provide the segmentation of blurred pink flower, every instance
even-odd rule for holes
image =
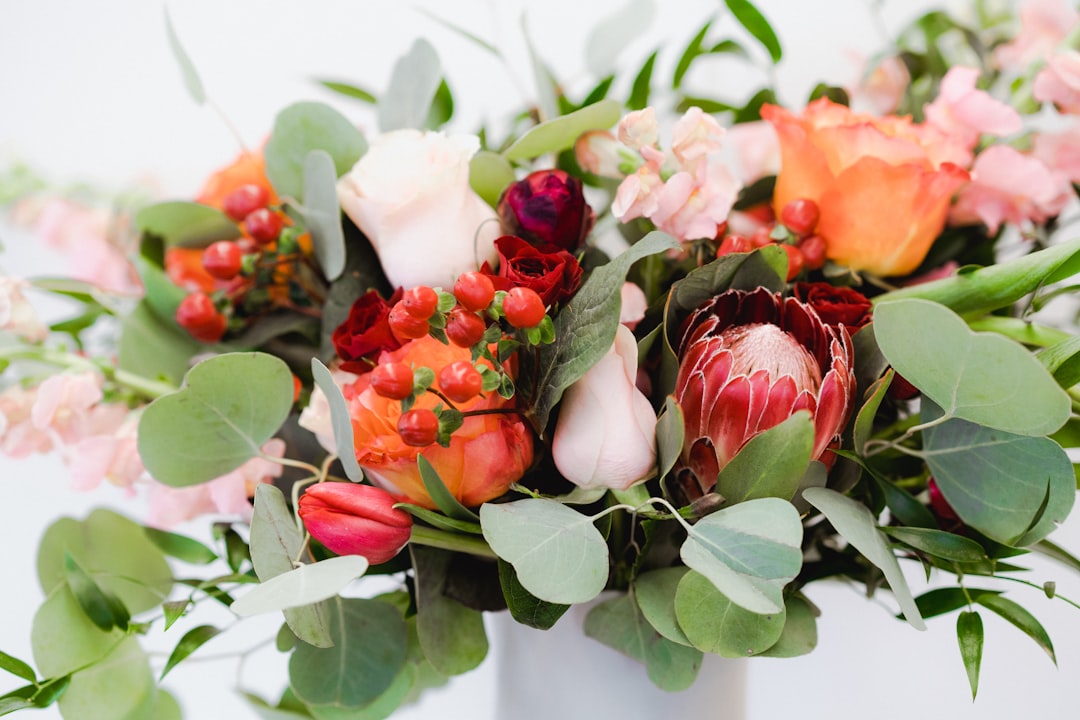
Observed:
[[[1007,145],[994,145],[979,154],[971,171],[972,181],[960,190],[957,200],[950,213],[950,222],[955,225],[972,224],[982,221],[993,234],[1003,221],[1020,226],[1029,221],[1038,223],[1060,213],[1069,200],[1070,190],[1067,180],[1062,174],[1054,172],[1038,159],[1022,153]]]
[[[643,319],[647,308],[647,299],[641,287],[632,282],[624,282],[621,291],[621,300],[620,323],[627,326],[631,331]]]
[[[650,147],[655,146],[659,138],[659,126],[656,118],[655,111],[651,106],[644,109],[630,112],[619,121],[617,128],[617,136],[620,142],[636,151],[644,147]]]
[[[37,398],[37,387],[26,388],[16,384],[5,389],[0,395],[0,453],[13,458],[23,458],[36,453],[44,453],[52,450],[53,444],[50,434],[36,427],[31,421],[31,413]]]
[[[1020,10],[1020,30],[1012,41],[999,46],[994,50],[994,58],[998,65],[1004,69],[1009,69],[1019,74],[1031,63],[1043,59],[1056,48],[1080,20],[1080,15],[1068,0],[1030,0]]]
[[[725,221],[736,199],[739,187],[725,167],[718,163],[711,163],[703,176],[696,177],[688,172],[680,172],[672,175],[658,192],[656,209],[650,218],[659,229],[681,240],[716,237],[718,225]]]
[[[696,175],[710,155],[719,152],[725,131],[713,117],[704,113],[699,107],[690,107],[675,124],[672,130],[671,149],[683,170]]]
[[[114,432],[91,435],[80,440],[72,448],[67,457],[75,490],[86,491],[96,489],[104,479],[113,485],[131,489],[146,471],[137,450],[137,440],[138,412],[128,413],[128,415]]]
[[[256,456],[233,471],[204,484],[183,488],[176,488],[154,483],[150,490],[147,523],[156,527],[167,528],[204,514],[220,514],[240,517],[246,520],[250,518],[252,509],[249,501],[259,484],[270,482],[281,475],[282,465]],[[263,445],[262,450],[265,454],[279,458],[284,455],[285,442],[275,437]]]
[[[664,184],[657,166],[647,163],[625,178],[619,186],[611,206],[612,213],[623,223],[638,217],[651,217],[657,210],[659,204],[658,193]]]
[[[974,68],[957,66],[950,69],[943,78],[937,98],[925,107],[926,122],[952,137],[970,149],[974,148],[982,134],[1005,136],[1018,132],[1023,126],[1019,113],[1012,107],[995,99],[986,92],[975,87],[980,73]]]
[[[102,376],[96,372],[88,371],[79,373],[67,372],[49,376],[37,387],[37,396],[31,412],[31,422],[36,429],[50,433],[57,441],[67,445],[73,445],[91,433],[92,410],[102,399]]]
[[[1034,97],[1041,102],[1052,102],[1061,112],[1080,115],[1080,53],[1073,49],[1057,53],[1049,58],[1046,65],[1035,78],[1032,89]]]
[[[889,56],[880,60],[869,73],[864,72],[856,85],[847,88],[851,107],[857,111],[868,112],[878,115],[887,115],[896,111],[910,82],[910,74],[902,60],[896,56]]]
[[[1062,131],[1035,134],[1033,141],[1032,156],[1040,160],[1050,169],[1061,173],[1072,182],[1080,183],[1080,122],[1075,122]]]
[[[737,180],[744,185],[748,185],[763,177],[778,174],[780,167],[780,147],[776,132],[771,124],[763,120],[737,124],[727,129],[725,137],[725,146],[733,148],[735,154],[733,165]]]
[[[22,279],[5,276],[0,276],[0,330],[6,330],[29,342],[41,342],[47,337],[48,329],[40,320],[34,308],[22,292],[30,286],[28,282]]]
[[[575,143],[575,155],[578,163],[585,171],[602,177],[616,178],[621,179],[624,175],[620,168],[624,160],[621,152],[623,146],[612,133],[604,130],[594,130],[582,134]]]

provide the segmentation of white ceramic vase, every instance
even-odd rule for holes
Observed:
[[[543,631],[516,624],[508,612],[492,613],[489,619],[497,673],[495,716],[497,720],[663,720],[744,720],[748,665],[744,659],[731,660],[707,654],[696,682],[687,690],[677,693],[664,692],[650,681],[643,665],[586,636],[582,627],[587,612],[593,605],[589,604],[572,607],[551,630]]]

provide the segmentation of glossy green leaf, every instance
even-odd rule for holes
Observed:
[[[731,602],[748,611],[763,614],[775,614],[783,611],[782,588],[799,573],[802,562],[802,527],[798,512],[789,502],[774,498],[763,498],[749,501],[711,513],[693,525],[679,553],[686,565],[707,577]]]
[[[925,619],[945,614],[969,605],[972,601],[985,594],[1000,594],[1001,591],[997,591],[966,587],[943,587],[926,592],[915,599],[921,615]]]
[[[814,446],[814,425],[809,412],[799,411],[772,428],[751,438],[719,473],[715,490],[731,504],[767,497],[789,500],[793,497],[809,465]]]
[[[685,645],[691,644],[679,625],[675,611],[675,596],[680,581],[690,568],[676,566],[649,571],[638,576],[635,581],[633,596],[644,618],[659,634],[671,641]]]
[[[529,593],[519,581],[512,565],[499,558],[498,564],[500,585],[510,613],[517,622],[527,626],[543,630],[550,629],[570,607],[569,605],[550,603],[542,600]]]
[[[436,528],[452,532],[482,535],[482,529],[477,521],[464,521],[449,517],[439,512],[408,503],[397,503],[394,507],[410,514],[428,524]]]
[[[191,538],[178,534],[149,527],[144,527],[143,531],[152,542],[167,555],[191,564],[206,565],[217,559],[217,554],[205,545]]]
[[[788,255],[778,245],[770,244],[751,252],[735,270],[729,288],[750,291],[763,287],[778,293],[785,289],[788,264]]]
[[[883,377],[873,383],[867,391],[869,396],[858,411],[853,428],[854,449],[858,454],[863,454],[866,443],[871,439],[873,430],[873,423],[880,406],[887,394],[888,389],[896,373],[890,368]]]
[[[883,527],[882,530],[891,537],[911,547],[943,559],[959,562],[978,562],[986,559],[986,554],[982,546],[969,538],[936,529],[907,527]]]
[[[1068,418],[1071,406],[1067,395],[1037,359],[1021,345],[996,334],[972,332],[960,318],[947,308],[926,300],[903,300],[876,305],[874,313],[875,336],[879,347],[896,371],[942,408],[945,414],[995,429],[1030,436],[1046,435],[1061,427]]]
[[[64,568],[67,585],[88,618],[104,632],[116,628],[126,631],[130,620],[130,613],[120,600],[115,595],[99,586],[81,565],[74,559],[69,552],[64,552]]]
[[[604,100],[563,116],[546,121],[529,130],[510,146],[503,154],[506,159],[512,161],[524,161],[549,153],[556,153],[571,148],[579,136],[590,130],[606,130],[615,125],[621,117],[621,108],[619,102],[612,100]]]
[[[593,26],[586,39],[585,54],[586,67],[593,76],[602,77],[616,70],[616,62],[622,51],[639,36],[646,32],[653,23],[657,8],[652,0],[627,0],[625,4]]]
[[[369,565],[368,560],[359,554],[327,558],[316,563],[301,565],[288,572],[277,575],[259,584],[234,602],[230,607],[238,616],[243,617],[311,605],[336,596],[354,580],[365,573]]]
[[[33,670],[27,663],[4,652],[0,651],[0,669],[26,680],[32,683],[36,683],[36,675]]]
[[[314,356],[310,362],[314,381],[326,397],[330,408],[331,422],[338,456],[347,477],[354,482],[360,482],[365,477],[356,459],[352,425],[348,409],[341,391],[329,370]]]
[[[339,277],[344,270],[346,255],[344,236],[341,221],[341,213],[336,189],[337,175],[333,159],[325,150],[313,149],[306,155],[303,165],[303,205],[297,208],[310,232],[315,256],[327,280],[333,281]]]
[[[983,646],[983,627],[981,618],[977,612],[965,611],[959,614],[957,622],[957,632],[958,642],[972,694],[973,700],[977,693]]]
[[[167,201],[144,207],[135,214],[134,221],[136,229],[140,234],[149,233],[163,238],[167,246],[204,247],[215,241],[235,239],[241,236],[239,225],[217,209],[200,203],[180,201]]]
[[[1072,336],[1047,348],[1035,355],[1052,374],[1061,387],[1068,388],[1080,382],[1080,336]]]
[[[986,593],[975,598],[975,602],[990,610],[1009,622],[1022,631],[1038,644],[1056,665],[1056,656],[1051,639],[1043,627],[1030,612],[1015,602],[998,594]]]
[[[809,503],[822,512],[842,537],[882,571],[907,621],[918,630],[925,630],[925,625],[893,551],[889,548],[885,536],[878,527],[874,517],[867,507],[841,494],[826,488],[811,488],[804,491],[803,496]]]
[[[305,643],[298,644],[289,661],[290,686],[298,698],[308,705],[335,705],[347,708],[359,708],[370,704],[389,688],[405,664],[407,633],[405,623],[397,609],[379,600],[337,598],[326,603],[333,648],[318,648]]]
[[[908,492],[894,484],[889,480],[874,476],[875,483],[884,495],[886,504],[892,516],[908,527],[937,528],[937,522],[934,516],[927,507]]]
[[[801,595],[793,595],[785,598],[786,615],[783,630],[779,639],[776,643],[760,654],[760,656],[782,658],[803,656],[813,651],[817,643],[816,612],[812,605]]]
[[[144,410],[139,422],[138,449],[144,465],[156,480],[170,486],[181,487],[207,482],[235,469],[261,452],[262,445],[276,433],[286,418],[293,404],[293,374],[281,359],[262,353],[227,353],[204,360],[187,373],[183,389],[159,398]]]
[[[429,496],[439,509],[448,516],[466,522],[476,522],[480,520],[480,516],[460,503],[448,489],[441,479],[437,471],[423,455],[417,455],[416,462],[423,482]]]
[[[167,36],[170,48],[179,66],[185,87],[189,94],[196,103],[200,105],[204,104],[206,100],[205,90],[192,62],[180,42],[166,7],[164,13]]]
[[[467,607],[446,594],[447,572],[452,553],[442,550],[414,545],[410,549],[417,580],[417,629],[420,645],[427,660],[439,672],[449,676],[467,672],[479,666],[487,654],[488,642],[484,631],[482,613]]]
[[[368,104],[376,104],[377,98],[371,92],[353,84],[330,80],[322,79],[317,82],[330,90],[341,95],[355,99]]]
[[[659,51],[654,51],[648,58],[634,79],[626,105],[629,110],[640,110],[648,106],[651,90],[651,82],[656,59]]]
[[[608,549],[603,537],[588,516],[581,514],[562,504],[548,500],[531,498],[502,504],[485,503],[481,508],[480,515],[485,538],[498,556],[512,564],[522,585],[535,596],[552,603],[573,604],[591,600],[603,590],[608,578]]]
[[[1075,499],[1075,479],[1071,463],[1061,447],[1049,439],[1029,437],[983,427],[963,420],[953,419],[923,430],[924,456],[943,495],[964,522],[998,542],[1022,547],[1040,541],[1068,516]],[[928,422],[940,416],[940,411],[924,400],[922,418]]]
[[[0,716],[10,714],[19,710],[32,709],[37,707],[30,699],[18,696],[6,695],[0,697]],[[29,689],[34,689],[34,686],[29,686]]]
[[[584,622],[584,630],[586,635],[644,664],[649,678],[657,687],[668,692],[677,692],[688,688],[696,678],[703,658],[702,651],[666,639],[646,621],[631,595],[622,594],[596,605],[590,610]]]
[[[703,47],[703,42],[712,22],[711,20],[701,27],[684,50],[677,63],[674,72],[672,82],[672,89],[678,89],[680,86],[685,75],[694,60],[704,52]]]
[[[470,161],[469,179],[471,188],[489,205],[493,208],[497,207],[499,199],[504,191],[515,179],[512,166],[504,156],[488,150],[479,150]]]
[[[264,149],[266,173],[276,191],[284,198],[302,198],[304,163],[309,152],[318,149],[326,151],[334,161],[336,177],[348,172],[367,149],[367,144],[362,134],[353,123],[328,105],[315,102],[298,102],[284,109],[276,116],[272,134]]]
[[[270,484],[260,484],[256,490],[253,515],[250,532],[250,548],[252,564],[259,579],[264,582],[292,570],[294,560],[300,557],[303,538],[280,490]],[[285,620],[295,635],[309,645],[320,647],[330,647],[333,641],[330,636],[326,604],[320,603],[304,607],[293,608],[284,611]]]
[[[684,441],[685,429],[683,414],[679,405],[673,396],[668,395],[665,400],[662,411],[658,417],[656,427],[656,435],[660,478],[664,477],[673,469],[681,454]]]
[[[202,625],[189,630],[179,641],[170,655],[159,677],[160,682],[173,668],[189,656],[201,646],[221,632],[218,628],[210,625]]]
[[[754,38],[758,40],[768,52],[774,64],[780,61],[782,54],[780,42],[768,21],[750,0],[725,0],[725,4],[739,22]]]
[[[718,590],[709,579],[699,573],[692,571],[684,575],[677,588],[675,598],[675,611],[680,626],[693,646],[703,651],[731,658],[752,656],[764,652],[778,641],[785,625],[786,611],[782,607],[779,613],[765,615],[751,612],[733,603]]]
[[[441,78],[441,65],[438,55],[430,43],[422,38],[417,38],[407,54],[398,59],[394,65],[388,89],[378,101],[378,123],[382,133],[405,128],[423,128]]]
[[[534,408],[537,426],[542,429],[546,427],[549,414],[561,398],[564,390],[580,378],[608,352],[615,339],[621,302],[619,291],[630,268],[637,260],[678,247],[678,243],[668,235],[654,230],[610,262],[594,270],[582,287],[560,312],[555,323],[556,340],[553,344],[541,346],[536,386],[542,389]]]

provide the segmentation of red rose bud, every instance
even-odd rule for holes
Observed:
[[[369,291],[354,302],[346,320],[333,331],[332,339],[336,352],[342,360],[341,368],[349,373],[362,374],[370,370],[381,352],[395,350],[402,346],[392,331],[388,320],[391,307],[401,299],[402,293],[400,287],[392,296],[389,301],[384,300],[375,290]]]
[[[593,210],[585,201],[581,181],[558,169],[534,171],[524,179],[509,186],[499,200],[498,213],[505,232],[518,236],[535,245],[550,244],[571,252],[579,250],[595,221]]]
[[[395,557],[411,537],[412,518],[409,514],[393,507],[397,500],[384,490],[372,486],[338,482],[326,482],[309,487],[299,499],[299,514],[310,535],[337,555],[360,555],[366,557],[372,565],[383,563]]]
[[[824,323],[833,326],[844,325],[852,333],[870,322],[872,315],[872,303],[863,295],[857,291],[846,287],[837,287],[824,282],[797,283],[794,288],[794,295],[798,300],[811,306]]]
[[[498,238],[494,243],[499,256],[499,270],[494,274],[486,264],[483,270],[492,276],[497,289],[507,291],[514,287],[524,287],[535,291],[541,298],[545,306],[562,303],[571,298],[580,286],[583,272],[576,258],[568,252],[551,247],[538,248],[517,237],[509,235]]]

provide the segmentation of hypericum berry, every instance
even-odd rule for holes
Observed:
[[[410,366],[401,362],[390,362],[377,365],[369,374],[370,384],[373,390],[382,397],[394,400],[402,400],[412,395],[414,383],[414,373]]]
[[[194,338],[203,342],[210,343],[217,342],[224,335],[227,325],[227,318],[215,307],[213,300],[204,292],[195,292],[186,296],[180,303],[175,314],[176,322]]]
[[[801,250],[797,247],[786,243],[778,245],[788,254],[788,269],[786,281],[790,282],[802,272],[805,260]]]
[[[439,372],[438,380],[442,392],[453,402],[464,403],[476,397],[482,391],[483,378],[472,363],[467,360],[458,360],[443,367]]]
[[[438,305],[438,293],[430,287],[424,286],[417,286],[405,291],[401,301],[406,311],[415,318],[426,320],[433,315]]]
[[[229,241],[217,241],[205,248],[202,255],[202,264],[207,273],[213,277],[225,281],[232,280],[240,273],[243,260],[243,252],[236,243]]]
[[[745,253],[755,249],[749,238],[738,234],[732,234],[724,237],[719,246],[716,253],[717,257],[721,257],[733,253]]]
[[[264,245],[271,243],[278,238],[284,226],[284,222],[280,215],[265,207],[255,210],[245,218],[245,228],[250,236],[259,244]]]
[[[401,341],[416,339],[422,337],[429,332],[429,324],[427,320],[418,318],[410,314],[400,300],[391,309],[388,316],[388,321],[393,334]]]
[[[268,205],[269,199],[268,192],[264,187],[253,184],[246,184],[237,188],[224,197],[223,204],[223,210],[233,221],[240,222],[245,220],[249,214]]]
[[[445,330],[448,339],[457,347],[470,348],[481,340],[486,330],[486,322],[474,312],[469,311],[457,304],[449,313]]]
[[[767,226],[761,226],[754,231],[750,238],[751,245],[755,248],[760,248],[774,243],[774,240],[771,236],[771,227]]]
[[[458,302],[469,311],[481,311],[487,308],[494,298],[495,289],[490,277],[476,271],[468,271],[459,275],[454,285],[453,293]]]
[[[524,287],[516,287],[509,290],[503,301],[503,312],[508,323],[515,328],[531,328],[540,324],[546,314],[546,309],[542,299],[534,290]]]
[[[826,259],[826,244],[824,238],[818,235],[810,235],[802,240],[798,246],[804,258],[806,268],[810,270],[817,270],[824,266]]]
[[[801,236],[812,233],[818,222],[820,215],[817,203],[807,198],[799,198],[789,202],[782,208],[780,216],[781,223],[794,233]]]
[[[424,408],[414,408],[400,416],[397,427],[400,436],[406,445],[417,447],[425,447],[434,443],[438,439],[439,425],[439,419],[432,410]]]

